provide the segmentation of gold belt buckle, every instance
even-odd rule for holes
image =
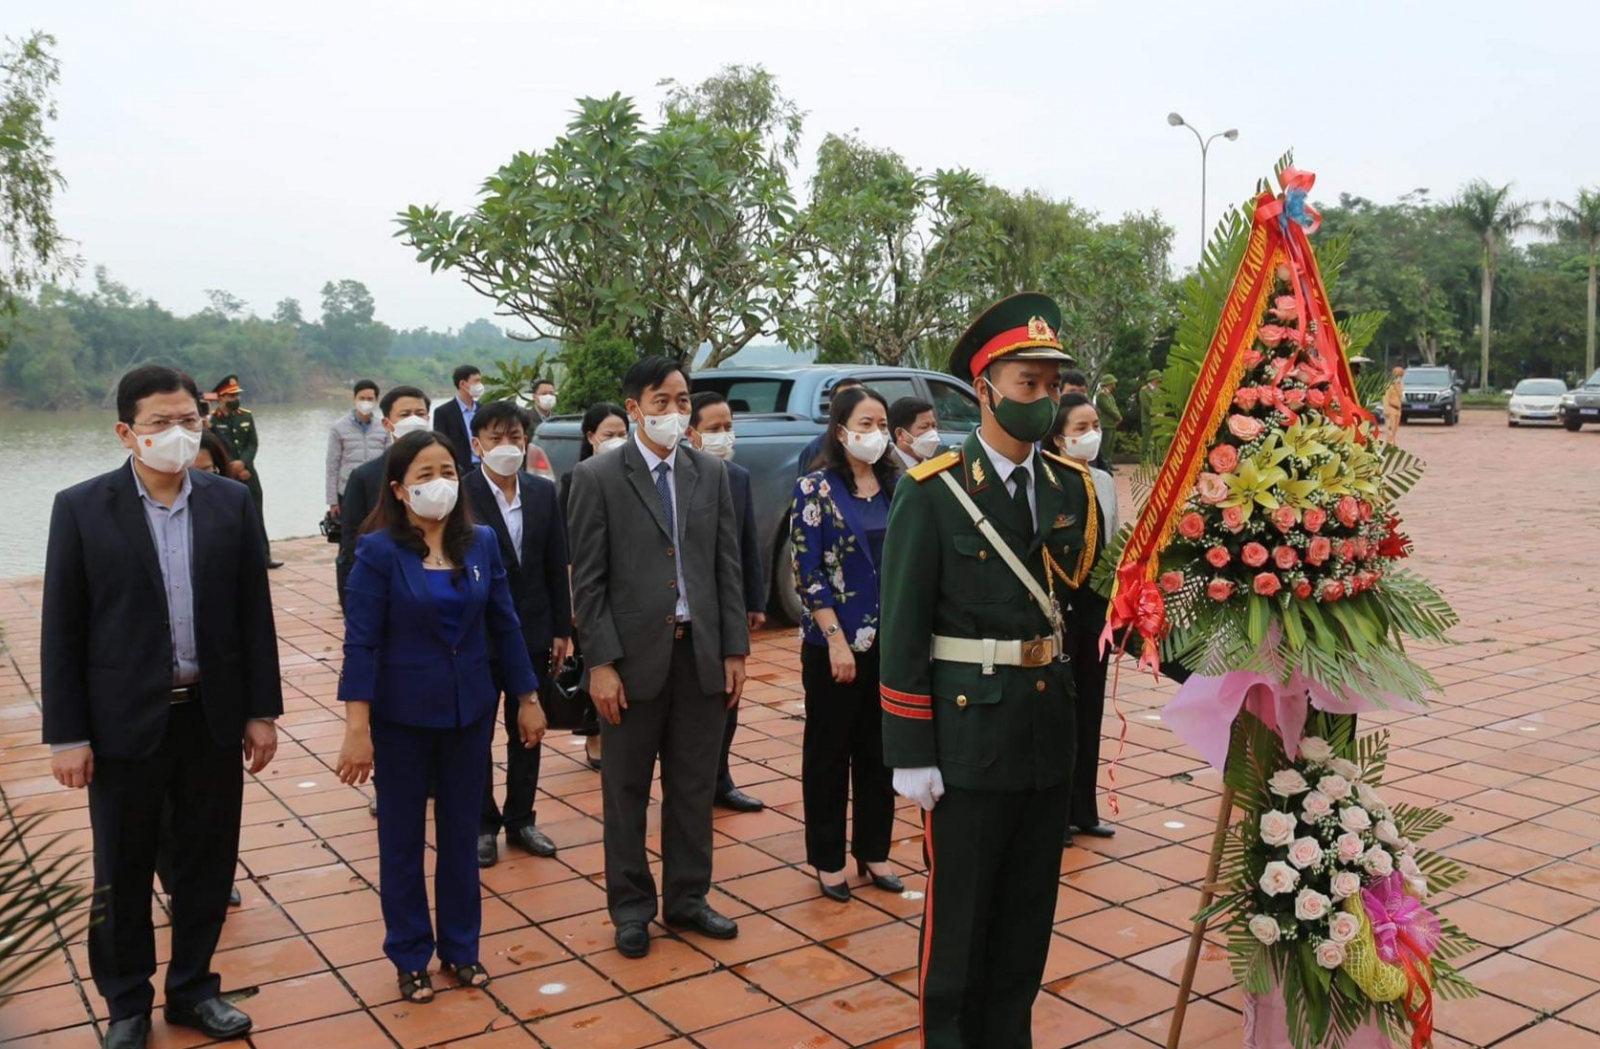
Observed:
[[[1049,638],[1038,638],[1031,640],[1023,641],[1021,645],[1021,664],[1026,667],[1037,667],[1047,665],[1053,657],[1053,640]]]

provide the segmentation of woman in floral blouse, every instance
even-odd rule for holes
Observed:
[[[846,903],[852,896],[845,868],[846,814],[852,776],[854,788],[854,826],[851,841],[858,872],[882,890],[899,893],[904,887],[888,863],[894,804],[890,772],[883,763],[877,636],[879,608],[878,574],[896,470],[883,458],[889,443],[886,400],[866,387],[854,387],[834,395],[818,469],[798,479],[791,518],[796,583],[805,609],[801,658],[806,711],[802,761],[802,783],[808,863],[815,868],[823,896]]]

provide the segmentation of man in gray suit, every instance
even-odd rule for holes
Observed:
[[[712,807],[726,711],[740,701],[749,649],[736,516],[722,461],[680,443],[688,428],[691,407],[687,377],[678,361],[652,356],[630,366],[622,381],[626,408],[636,425],[634,437],[614,455],[598,455],[579,463],[572,476],[569,515],[577,628],[588,669],[588,689],[600,716],[605,755],[602,784],[607,895],[617,948],[625,957],[640,958],[649,952],[648,924],[657,916],[656,888],[646,853],[646,816],[656,759],[661,759],[664,920],[722,940],[737,936],[737,926],[706,903],[712,871]]]

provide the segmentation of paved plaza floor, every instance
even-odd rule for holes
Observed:
[[[770,806],[761,814],[717,813],[714,906],[740,921],[740,937],[724,943],[660,930],[648,960],[621,959],[603,908],[599,775],[585,766],[580,739],[554,732],[546,743],[537,821],[561,847],[557,859],[507,856],[484,876],[484,963],[496,979],[486,991],[449,989],[423,1007],[398,1002],[392,967],[381,957],[376,835],[364,791],[341,786],[331,772],[344,728],[335,694],[341,639],[329,545],[306,539],[274,547],[289,564],[273,574],[286,700],[277,761],[246,787],[239,880],[244,906],[229,916],[217,962],[226,989],[255,1020],[258,1049],[460,1046],[475,1049],[745,1049],[916,1046],[915,950],[924,880],[916,809],[901,802],[892,858],[908,884],[905,899],[861,886],[848,906],[820,899],[803,855],[799,746],[803,723],[796,634],[787,628],[758,637],[734,761],[737,784]],[[1390,799],[1444,805],[1457,821],[1430,841],[1470,867],[1471,879],[1436,903],[1483,946],[1466,967],[1483,996],[1439,1005],[1437,1048],[1600,1049],[1600,432],[1508,430],[1500,412],[1471,412],[1459,427],[1408,426],[1401,439],[1430,463],[1429,475],[1403,506],[1421,570],[1438,583],[1463,617],[1453,646],[1418,651],[1445,689],[1426,715],[1364,718],[1391,728]],[[1116,769],[1119,835],[1064,851],[1053,948],[1033,1016],[1036,1048],[1148,1049],[1164,1044],[1218,796],[1218,778],[1161,725],[1167,690],[1124,668],[1119,695],[1128,730]],[[38,739],[38,579],[0,581],[0,792],[13,817],[48,812],[32,846],[88,850],[86,795],[57,787]],[[90,984],[83,937],[53,949],[22,991],[0,1003],[0,1039],[8,1049],[85,1049],[98,1045],[106,1011]],[[1204,952],[1183,1045],[1217,1047],[1241,1044],[1240,995],[1215,944]],[[204,1044],[200,1035],[165,1027],[158,1015],[151,1045],[179,1049]],[[1116,756],[1121,722],[1108,708],[1103,756]],[[165,911],[154,900],[160,957],[166,958]]]

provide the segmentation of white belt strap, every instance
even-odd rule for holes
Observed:
[[[1044,590],[962,487],[947,471],[938,475],[968,514],[979,531],[995,548],[997,553],[1014,574],[1025,586],[1036,603],[1045,613],[1051,625],[1056,655],[1061,655],[1063,630],[1061,611],[1054,599]],[[986,660],[986,673],[992,672],[992,662]]]

